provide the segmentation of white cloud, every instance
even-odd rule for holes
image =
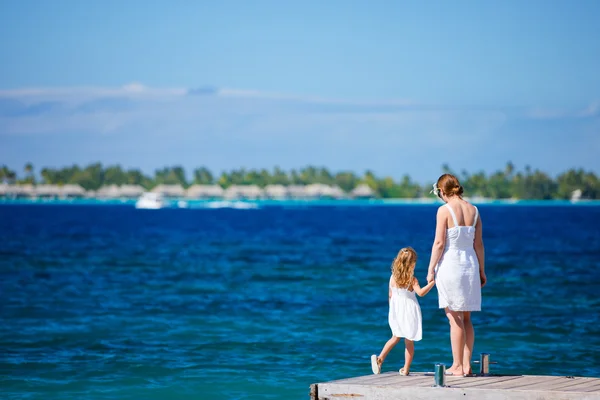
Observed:
[[[168,162],[180,162],[190,168],[203,164],[215,169],[241,167],[271,167],[278,164],[287,168],[313,163],[336,169],[373,169],[377,172],[395,175],[409,173],[418,179],[438,174],[441,164],[448,162],[454,169],[485,170],[500,168],[509,160],[521,165],[532,163],[527,149],[534,148],[542,152],[565,147],[565,139],[572,139],[563,160],[553,160],[546,170],[552,171],[585,160],[583,167],[600,168],[596,158],[584,156],[598,142],[589,140],[589,125],[571,124],[571,118],[585,122],[598,117],[598,102],[577,111],[562,110],[465,107],[420,104],[402,99],[367,100],[363,101],[277,94],[258,91],[206,87],[192,90],[181,88],[155,88],[133,83],[121,87],[107,88],[97,87],[0,90],[0,158],[8,162],[12,159],[18,164],[30,160],[43,164],[53,164],[59,158],[68,163],[86,159],[115,160],[118,154],[124,164],[145,166],[148,162],[146,154],[152,154],[153,168]],[[70,141],[63,152],[27,154],[31,143],[60,142],[65,136]],[[566,120],[564,132],[556,127],[556,119]],[[540,143],[539,136],[546,132],[553,132]]]
[[[562,108],[548,108],[538,107],[532,108],[526,111],[525,116],[534,119],[546,120],[586,118],[600,116],[600,101],[594,101],[583,108],[574,109]]]

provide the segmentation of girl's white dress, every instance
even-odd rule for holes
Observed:
[[[409,291],[408,287],[412,286],[412,281],[407,288],[400,288],[392,286],[393,276],[390,281],[391,298],[389,304],[389,309],[388,322],[394,336],[401,337],[414,341],[420,341],[422,338],[422,317],[421,310],[414,291]]]
[[[481,283],[479,273],[479,263],[474,248],[475,228],[478,218],[478,212],[477,207],[473,226],[458,226],[456,215],[450,206],[446,203],[454,223],[454,227],[447,229],[445,249],[435,271],[435,278],[439,301],[439,308],[448,308],[453,311],[481,311]]]

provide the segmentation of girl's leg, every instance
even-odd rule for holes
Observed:
[[[474,330],[473,325],[471,319],[471,312],[463,312],[463,321],[465,333],[465,342],[463,360],[463,369],[465,374],[472,374],[471,365],[472,354],[474,346]]]
[[[382,364],[389,353],[395,346],[400,340],[400,338],[398,337],[392,336],[386,343],[383,348],[379,356],[378,357],[378,361],[381,365]]]
[[[458,312],[450,310],[446,307],[446,315],[450,324],[450,332],[451,344],[453,359],[453,363],[448,372],[454,375],[464,375],[463,366],[463,362],[465,343],[465,332],[463,318],[463,312]]]
[[[404,371],[405,376],[406,374],[407,376],[410,371],[410,367],[414,356],[414,344],[413,340],[405,339],[405,363],[403,369]]]

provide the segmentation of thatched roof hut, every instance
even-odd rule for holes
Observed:
[[[376,196],[376,194],[373,190],[372,188],[365,184],[360,184],[354,188],[351,192],[351,196],[355,198],[372,198]]]
[[[330,197],[338,199],[343,198],[347,196],[346,192],[340,187],[336,185],[332,186],[330,186],[330,190],[329,195]]]
[[[22,184],[24,185],[19,184],[15,185],[5,184],[0,184],[0,196],[13,197],[32,197],[35,195],[35,191],[33,185],[29,184]]]
[[[344,191],[338,186],[331,186],[323,184],[310,184],[305,187],[305,193],[307,197],[312,198],[341,198],[345,196]]]
[[[125,184],[127,185],[123,185],[119,188],[120,192],[120,197],[131,198],[137,198],[139,197],[146,191],[145,188],[139,185],[135,185]]]
[[[189,187],[186,192],[186,197],[193,199],[207,199],[222,198],[224,194],[224,191],[222,187],[218,185],[203,185],[197,184]]]
[[[275,184],[277,185],[267,185],[264,189],[264,193],[266,197],[273,199],[284,199],[288,197],[289,197],[289,193],[288,189],[284,186]]]
[[[185,192],[184,188],[180,185],[167,185],[161,184],[152,189],[151,192],[155,193],[159,193],[166,197],[185,197]]]
[[[62,185],[60,192],[61,196],[64,197],[83,197],[85,194],[85,189],[79,185],[71,184],[67,184],[63,186]]]
[[[34,197],[35,195],[35,189],[33,185],[29,184],[24,184],[20,185],[15,185],[17,189],[17,196],[20,197]]]
[[[224,198],[229,199],[257,199],[263,197],[264,193],[262,189],[256,185],[233,185],[224,190]]]
[[[287,188],[288,195],[292,198],[297,199],[302,199],[307,197],[307,195],[305,191],[305,186],[303,185],[288,185]]]
[[[61,189],[58,185],[50,184],[40,184],[42,185],[37,185],[35,188],[35,196],[40,197],[47,197],[51,198],[56,197],[60,197],[61,195]]]
[[[96,192],[96,197],[101,198],[116,198],[120,197],[120,193],[121,193],[119,188],[117,185],[113,184],[114,185],[103,186],[99,188]]]

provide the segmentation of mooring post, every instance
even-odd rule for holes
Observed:
[[[445,387],[445,373],[446,371],[445,364],[441,363],[437,363],[435,364],[434,375],[434,385],[432,386],[439,387]]]

